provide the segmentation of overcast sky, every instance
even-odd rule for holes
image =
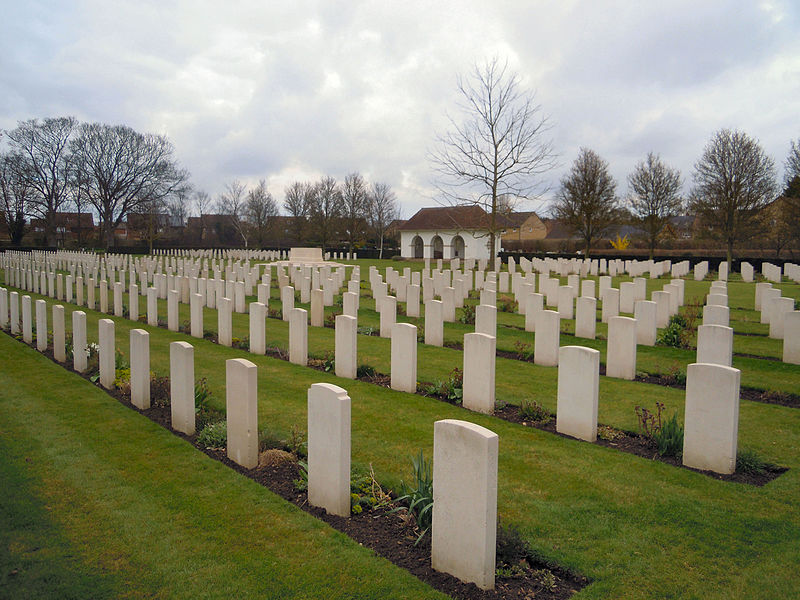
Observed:
[[[447,131],[447,114],[457,118],[456,77],[495,55],[517,71],[552,123],[550,134],[560,163],[543,181],[554,190],[583,145],[608,160],[621,196],[627,192],[626,175],[651,150],[682,171],[688,192],[693,166],[713,132],[721,128],[741,129],[758,140],[775,161],[780,179],[790,140],[800,138],[800,4],[797,0],[751,1],[499,1],[355,2],[147,0],[54,2],[0,0],[0,129],[14,128],[18,120],[72,114],[81,120],[128,125],[140,131],[168,135],[196,187],[216,196],[233,178],[251,184],[264,177],[280,204],[288,182],[359,171],[370,181],[388,182],[396,192],[405,219],[422,206],[435,206],[434,174],[427,158],[437,132]],[[546,213],[547,197],[524,208]]]

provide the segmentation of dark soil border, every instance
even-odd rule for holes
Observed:
[[[494,590],[483,590],[471,583],[465,583],[451,575],[433,570],[430,563],[430,534],[415,546],[419,534],[411,520],[406,517],[404,511],[392,512],[398,505],[378,508],[345,518],[329,514],[323,509],[308,505],[307,491],[298,491],[294,483],[299,477],[299,465],[294,461],[276,465],[247,469],[229,459],[224,449],[202,447],[197,442],[197,433],[191,437],[171,429],[171,410],[169,406],[155,406],[142,410],[132,405],[129,395],[118,389],[108,390],[92,380],[89,375],[75,371],[69,364],[56,362],[50,345],[47,350],[41,354],[63,368],[83,378],[122,404],[155,422],[171,433],[183,439],[208,456],[265,487],[274,493],[398,566],[437,590],[459,600],[509,600],[521,598],[534,598],[544,600],[566,600],[591,583],[590,579],[552,563],[530,557],[518,575],[504,578],[496,578]],[[35,344],[28,344],[3,329],[6,334],[37,351]]]

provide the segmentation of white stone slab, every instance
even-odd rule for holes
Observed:
[[[351,401],[345,389],[326,383],[315,383],[308,389],[308,500],[310,505],[324,508],[328,513],[349,518],[350,512]]]
[[[229,459],[248,469],[256,468],[258,462],[258,425],[257,402],[257,366],[244,358],[226,360],[226,408],[227,430],[227,455]]]
[[[557,408],[556,430],[560,433],[591,442],[596,441],[598,408],[600,351],[579,346],[563,346],[559,350]]]

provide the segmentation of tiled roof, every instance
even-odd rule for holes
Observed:
[[[489,215],[479,206],[471,205],[465,206],[423,208],[397,229],[403,231],[415,231],[460,229],[464,230],[489,229]],[[508,227],[507,218],[497,215],[497,227]]]

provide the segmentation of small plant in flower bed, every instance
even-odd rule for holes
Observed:
[[[512,296],[506,295],[502,295],[497,298],[496,306],[497,304],[497,310],[503,312],[512,313],[516,313],[518,309],[518,305],[516,301]]]
[[[189,320],[184,320],[181,324],[179,328],[180,332],[187,335],[191,334],[191,324]]]
[[[451,372],[447,380],[438,380],[433,383],[419,385],[421,392],[429,396],[437,397],[459,404],[463,396],[463,374],[461,370],[456,367]]]
[[[151,373],[150,378],[150,395],[151,405],[162,408],[170,405],[170,382],[169,377]]]
[[[771,465],[764,460],[758,453],[753,450],[744,448],[737,451],[736,464],[736,472],[757,475],[765,473]]]
[[[388,506],[392,504],[391,497],[382,488],[375,478],[371,466],[369,474],[354,477],[351,481],[351,514],[359,514],[365,511]]]
[[[526,399],[521,402],[518,409],[521,417],[527,421],[543,425],[548,423],[552,420],[552,415],[536,401]]]
[[[417,457],[411,457],[413,478],[410,484],[401,481],[400,495],[395,502],[402,505],[393,511],[405,510],[414,520],[419,535],[414,545],[421,541],[430,529],[432,521],[433,493],[432,461],[424,459],[423,451],[421,449]]]
[[[325,316],[324,322],[324,326],[330,328],[335,328],[335,320],[337,315],[334,313],[330,313]]]
[[[268,308],[267,314],[268,313],[268,318],[282,318],[281,312],[280,309],[274,308]]]
[[[685,385],[686,381],[686,374],[682,372],[677,362],[675,362],[669,367],[667,374],[664,375],[663,378],[665,382],[671,385]]]
[[[368,336],[375,335],[376,331],[376,329],[372,327],[366,326],[360,326],[358,327],[357,328],[357,334],[362,335],[366,335]]]
[[[211,407],[210,402],[213,396],[208,385],[207,378],[204,377],[195,382],[194,392],[195,400],[195,412],[197,419],[197,428],[201,430],[210,423],[219,421],[222,417],[221,412]]]
[[[377,373],[376,369],[372,366],[367,364],[360,364],[357,368],[356,378],[369,378],[374,377]]]
[[[231,341],[231,346],[236,349],[249,350],[249,337],[245,336],[244,338],[240,338],[234,337]]]
[[[420,325],[417,325],[417,342],[420,343],[424,343],[425,337],[425,335],[424,326]]]
[[[123,394],[129,396],[131,392],[130,369],[118,369],[115,374],[114,387],[119,390]]]
[[[227,425],[226,421],[219,421],[207,424],[198,434],[197,441],[202,447],[212,449],[224,449],[227,445]]]
[[[476,314],[476,306],[472,304],[465,304],[459,317],[459,322],[465,324],[475,324]]]
[[[602,425],[598,426],[597,433],[597,437],[603,440],[611,442],[621,438],[625,436],[624,432],[613,428],[612,426]]]
[[[514,344],[514,348],[517,355],[518,360],[530,361],[533,360],[534,355],[534,351],[532,345],[528,343],[517,340]]]
[[[637,405],[635,409],[641,434],[652,441],[656,446],[659,455],[679,457],[682,453],[684,432],[683,426],[677,421],[677,414],[673,414],[669,420],[662,422],[663,403],[656,402],[656,413]]]
[[[517,528],[513,526],[504,526],[498,522],[496,541],[496,578],[512,578],[527,575],[535,579],[542,588],[552,592],[556,591],[558,582],[555,575],[549,568],[533,569],[532,564],[539,564],[550,566],[549,562],[537,556]]]
[[[695,330],[695,323],[697,318],[693,311],[688,310],[686,314],[677,314],[670,317],[669,324],[657,338],[657,344],[671,347],[687,349],[692,348],[692,340]]]
[[[203,339],[208,340],[214,343],[218,343],[218,338],[217,333],[211,330],[204,329],[203,332]]]

